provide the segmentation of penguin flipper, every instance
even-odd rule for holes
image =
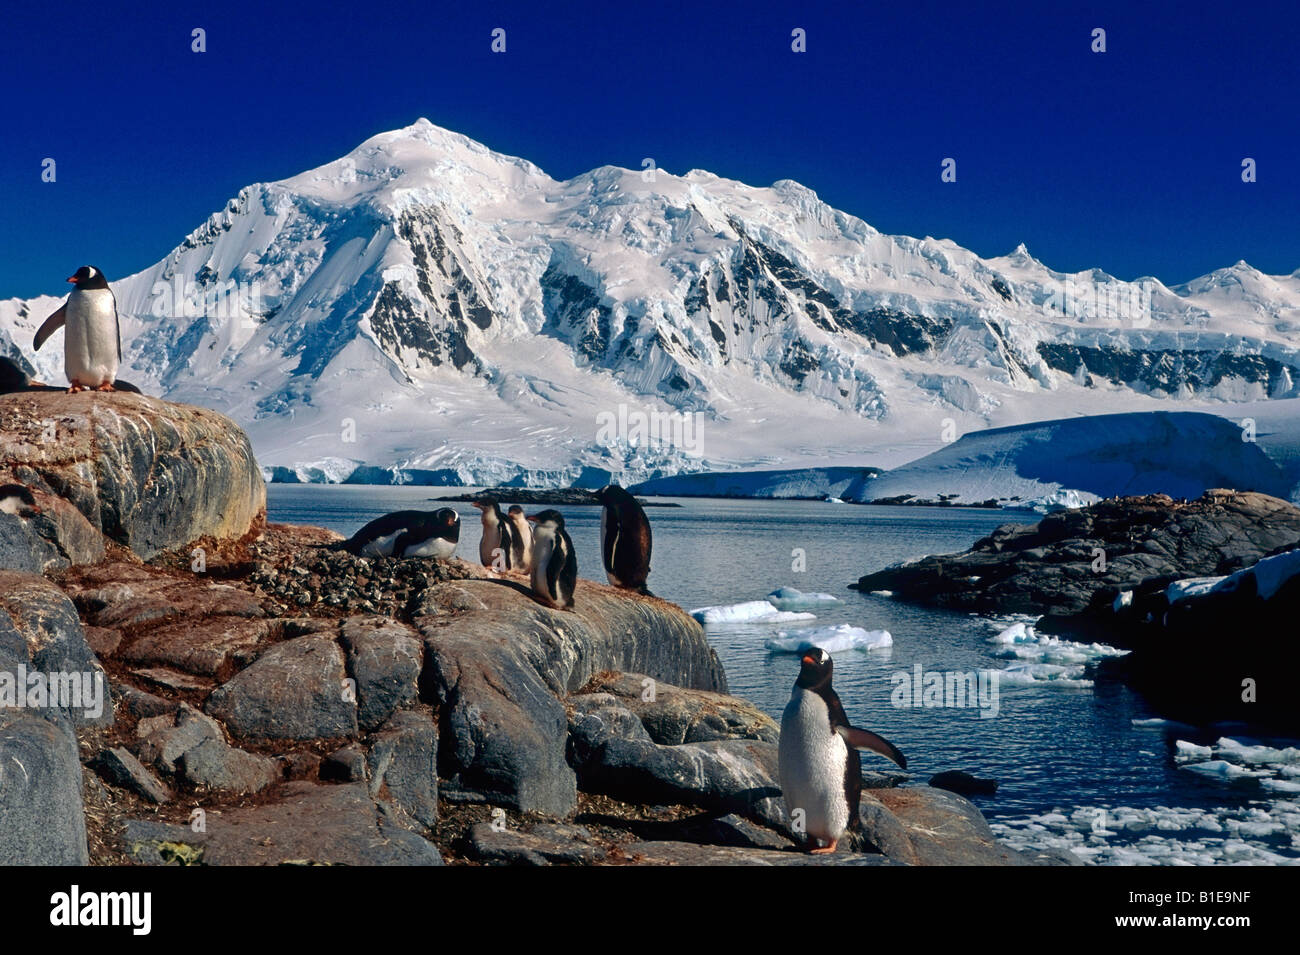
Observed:
[[[835,728],[836,732],[845,740],[848,745],[858,749],[864,749],[873,751],[893,761],[903,769],[907,768],[906,758],[893,744],[874,733],[854,727],[841,725]]]
[[[49,337],[60,328],[64,326],[66,319],[66,302],[45,320],[36,333],[33,346],[34,350],[38,351]]]

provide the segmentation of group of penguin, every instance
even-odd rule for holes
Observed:
[[[833,852],[845,832],[857,826],[862,782],[859,749],[871,750],[906,768],[906,758],[892,743],[869,731],[852,726],[832,685],[833,661],[826,651],[813,646],[802,655],[800,671],[782,718],[778,766],[783,793],[792,817],[798,812],[810,852]],[[504,513],[495,499],[472,502],[480,510],[483,530],[478,556],[485,567],[527,573],[534,596],[548,607],[572,610],[578,559],[561,514],[552,508],[527,517],[517,504]],[[101,269],[85,265],[66,280],[75,286],[65,303],[42,323],[33,342],[37,351],[58,328],[65,328],[64,355],[70,394],[87,389],[104,392],[139,390],[115,378],[122,359],[120,329],[115,300]],[[396,511],[370,522],[337,547],[361,556],[450,558],[459,542],[460,518],[453,508],[431,511]],[[602,507],[601,546],[603,566],[612,585],[646,594],[651,552],[651,528],[641,505],[625,489],[610,484],[596,493]],[[19,484],[0,487],[0,512],[29,516],[40,511],[30,491]],[[12,361],[0,358],[0,392],[30,385]]]
[[[872,732],[852,726],[832,685],[833,661],[826,651],[812,646],[802,655],[800,672],[783,715],[777,764],[785,798],[792,817],[797,810],[812,853],[834,852],[843,834],[858,825],[862,781],[859,749],[871,750],[906,768],[906,757],[891,743]],[[497,499],[487,498],[471,502],[481,513],[482,531],[478,554],[484,567],[528,573],[533,594],[542,604],[559,609],[573,609],[578,561],[562,515],[552,508],[527,516],[517,504],[503,512]],[[460,520],[454,508],[431,511],[398,511],[373,520],[336,547],[361,556],[450,558],[459,542]],[[643,508],[628,491],[611,484],[595,494],[602,506],[601,547],[603,564],[611,585],[648,594],[646,583],[650,570],[651,530]]]
[[[482,498],[471,503],[481,512],[482,532],[478,552],[482,565],[501,571],[526,573],[534,596],[546,606],[564,610],[572,610],[578,569],[576,552],[559,511],[549,508],[528,516],[517,504],[504,513],[495,498]],[[444,507],[434,511],[406,510],[387,514],[370,522],[336,547],[360,556],[401,558],[416,557],[450,558],[456,551],[460,534],[460,517],[453,508]],[[644,510],[632,495],[617,485],[608,485],[595,493],[602,507],[601,530],[602,562],[611,585],[651,595],[645,584],[650,572],[652,534]]]

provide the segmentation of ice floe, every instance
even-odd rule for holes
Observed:
[[[780,631],[777,637],[767,640],[766,647],[773,652],[798,653],[815,646],[823,649],[832,654],[848,650],[872,650],[890,647],[894,643],[888,630],[869,630],[849,625],[838,625],[812,628],[792,632]]]
[[[767,600],[755,600],[733,604],[698,608],[690,611],[691,616],[701,623],[710,624],[751,623],[780,623],[816,619],[816,614],[804,612],[793,612],[780,610]]]
[[[840,599],[828,593],[806,593],[791,587],[780,587],[767,595],[767,601],[781,611],[796,611],[830,604],[841,603]]]

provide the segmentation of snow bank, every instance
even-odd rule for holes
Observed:
[[[1243,441],[1241,427],[1233,420],[1205,413],[1160,411],[1085,416],[971,432],[933,453],[876,477],[855,482],[842,496],[847,499],[863,501],[907,495],[932,502],[950,494],[961,504],[994,500],[1006,506],[1072,507],[1102,497],[1162,492],[1175,497],[1195,498],[1212,487],[1246,487],[1285,498],[1291,483],[1256,443]]]
[[[886,630],[867,630],[849,625],[839,625],[811,628],[791,633],[782,630],[778,636],[767,641],[766,646],[770,651],[784,653],[800,653],[812,647],[819,647],[831,654],[849,650],[870,650],[886,648],[893,645],[892,635]]]

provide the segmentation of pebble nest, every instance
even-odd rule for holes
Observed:
[[[423,596],[431,586],[446,581],[485,577],[485,572],[461,560],[368,558],[323,546],[300,544],[287,545],[265,538],[251,545],[252,569],[247,579],[264,596],[287,611],[327,614],[377,613],[407,619],[421,612],[433,612],[435,608],[424,606]]]

